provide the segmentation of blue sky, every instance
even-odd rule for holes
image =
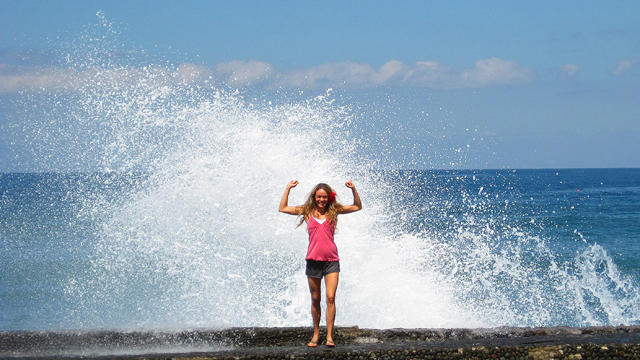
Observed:
[[[191,76],[212,76],[231,87],[269,91],[280,89],[302,90],[312,93],[334,87],[358,104],[379,103],[390,99],[397,118],[376,120],[402,124],[401,129],[388,135],[398,142],[410,142],[419,156],[434,149],[425,145],[435,126],[443,127],[443,148],[462,147],[472,138],[478,138],[461,167],[488,168],[640,167],[640,64],[640,3],[636,1],[595,2],[589,1],[357,1],[353,2],[253,1],[1,1],[0,10],[0,117],[16,110],[7,105],[23,91],[46,87],[56,91],[55,75],[66,70],[54,55],[60,47],[103,19],[114,26],[123,45],[149,57],[166,59],[169,68]],[[12,132],[3,127],[0,150],[17,146]],[[401,163],[413,155],[398,151],[400,166],[445,167],[441,164]],[[10,156],[0,157],[0,169],[16,169]]]

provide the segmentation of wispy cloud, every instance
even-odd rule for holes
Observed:
[[[535,73],[528,68],[517,63],[496,58],[481,60],[477,60],[475,68],[464,71],[461,76],[464,82],[462,87],[481,87],[493,85],[508,85],[528,83],[535,79]]]
[[[78,82],[83,76],[74,70],[61,68],[27,69],[12,66],[5,64],[0,64],[1,73],[0,74],[0,94],[15,93],[27,90],[46,90],[54,88],[71,88],[75,87],[74,82]]]
[[[575,79],[577,76],[579,72],[579,68],[577,65],[570,63],[566,63],[568,64],[563,65],[562,69],[565,76],[570,79]]]
[[[508,85],[528,83],[535,79],[535,74],[532,70],[513,62],[494,58],[477,61],[474,68],[457,73],[450,67],[435,61],[421,61],[414,64],[406,64],[400,61],[392,60],[377,68],[370,65],[351,62],[332,63],[286,73],[281,73],[276,83],[280,85],[296,87],[315,88],[326,86],[342,86],[350,88],[368,88],[382,85],[424,87],[452,89],[457,88],[470,88],[501,85]]]
[[[224,63],[220,63],[215,66],[215,71],[216,73],[225,77],[225,82],[231,86],[245,86],[260,83],[268,79],[268,77],[275,72],[273,66],[269,63],[252,60],[247,61],[235,60],[235,61]]]
[[[636,66],[638,62],[638,60],[634,59],[627,59],[619,61],[618,65],[614,71],[612,72],[616,75],[622,75],[626,73]]]
[[[119,68],[105,69],[97,67],[88,68],[80,70],[72,68],[49,67],[45,68],[30,68],[9,66],[5,64],[0,64],[0,94],[18,93],[24,91],[51,92],[74,92],[89,88],[101,87],[106,89],[117,88],[127,85],[132,85],[142,82],[150,86],[160,85],[170,83],[198,83],[211,78],[212,71],[206,67],[188,63],[184,63],[172,70],[161,67],[129,68]]]
[[[184,63],[179,65],[174,74],[181,80],[187,82],[194,82],[203,80],[211,77],[212,71],[206,67],[201,65],[197,65],[189,63]]]
[[[268,88],[288,87],[307,89],[315,89],[327,87],[360,88],[369,88],[379,86],[406,86],[448,89],[471,88],[524,84],[535,80],[536,76],[532,70],[521,64],[496,58],[477,60],[473,68],[456,71],[451,67],[435,61],[420,61],[413,64],[407,64],[397,60],[391,60],[379,67],[350,61],[324,64],[318,66],[279,72],[269,63],[252,60],[246,61],[239,60],[217,64],[211,67],[184,63],[173,69],[157,67],[152,69],[87,69],[80,71],[69,68],[47,68],[37,69],[11,68],[0,63],[0,93],[12,93],[28,90],[44,91],[57,90],[71,90],[94,84],[97,74],[107,82],[102,85],[130,82],[141,76],[152,74],[154,78],[161,76],[172,81],[189,82],[200,82],[212,79],[233,87],[260,86]]]

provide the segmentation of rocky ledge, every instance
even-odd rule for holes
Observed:
[[[15,332],[0,332],[0,358],[139,359],[494,359],[640,359],[640,326],[575,328],[566,327],[522,328],[509,327],[486,329],[361,329],[357,327],[338,327],[335,332],[336,348],[330,348],[320,344],[317,348],[307,348],[306,344],[311,335],[311,328],[235,328],[220,330],[151,331],[81,331]]]

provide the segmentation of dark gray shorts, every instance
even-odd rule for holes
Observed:
[[[340,272],[340,265],[339,261],[326,261],[306,260],[307,263],[306,268],[306,275],[309,277],[318,278],[322,278],[328,274]]]

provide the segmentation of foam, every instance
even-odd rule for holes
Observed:
[[[221,328],[239,326],[301,326],[310,324],[308,290],[303,270],[307,236],[292,217],[276,212],[286,182],[296,178],[300,183],[290,196],[291,204],[300,204],[316,182],[326,182],[335,187],[342,202],[352,202],[350,191],[342,184],[353,179],[365,204],[363,211],[341,217],[337,237],[343,271],[337,296],[338,324],[377,328],[410,327],[462,327],[582,325],[636,323],[640,317],[637,285],[618,273],[609,255],[598,246],[586,247],[571,260],[560,259],[540,234],[523,227],[506,214],[511,203],[487,187],[474,193],[461,187],[459,175],[442,180],[417,174],[383,172],[375,166],[390,163],[362,134],[367,119],[359,118],[346,106],[337,104],[331,91],[319,96],[296,96],[275,91],[256,96],[232,91],[210,79],[196,82],[180,77],[176,66],[140,64],[134,52],[115,62],[109,56],[109,42],[99,37],[70,48],[69,66],[86,75],[74,91],[52,98],[42,93],[25,99],[50,110],[51,116],[33,121],[49,141],[41,142],[34,151],[38,160],[61,172],[89,164],[94,171],[113,172],[134,180],[112,200],[87,193],[83,214],[98,224],[88,270],[76,275],[65,287],[69,305],[67,326],[73,328]],[[424,191],[422,208],[401,201],[414,191]],[[417,211],[425,212],[418,227],[413,222]],[[428,154],[431,162],[439,154]]]

